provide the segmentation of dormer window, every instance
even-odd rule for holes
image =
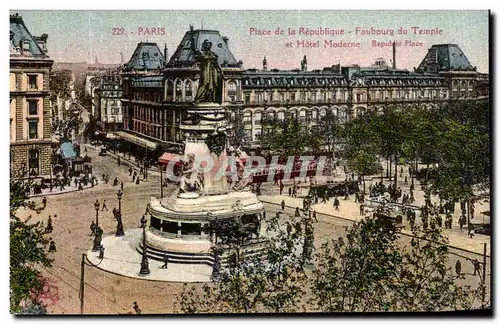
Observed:
[[[22,44],[22,51],[25,52],[29,52],[30,50],[30,42],[27,40],[23,40],[21,46]]]

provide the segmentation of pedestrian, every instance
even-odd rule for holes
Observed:
[[[359,202],[358,201],[358,192],[355,192],[355,203]]]
[[[136,179],[136,182],[135,182],[137,185],[140,184],[140,180],[138,176]]]
[[[286,210],[285,209],[285,201],[283,200],[282,199],[281,206],[282,211]]]
[[[460,230],[461,232],[463,229],[464,221],[462,220],[464,220],[463,216],[461,216],[458,221],[459,222]]]
[[[50,240],[49,245],[49,252],[55,252],[57,251],[55,243],[52,238],[51,236],[49,239]]]
[[[474,236],[474,228],[472,224],[470,222],[468,225],[468,236],[472,239]]]
[[[119,167],[121,164],[121,160],[119,155],[117,158],[117,163]]]
[[[474,267],[474,271],[473,275],[480,275],[481,266],[479,261],[476,259],[472,261]]]
[[[44,196],[42,200],[43,208],[45,208],[47,204],[47,198],[45,197]]]
[[[335,197],[333,205],[334,205],[335,209],[335,211],[339,211],[339,205],[340,203],[337,197]]]
[[[292,189],[290,186],[288,190],[289,197],[293,196],[292,195]]]
[[[292,232],[292,227],[290,223],[288,222],[286,222],[286,225],[287,235],[290,236]]]
[[[168,264],[169,258],[167,253],[165,251],[164,257],[163,255],[163,260],[164,264],[161,267],[161,269],[166,269],[168,268]]]
[[[133,169],[131,167],[127,170],[129,171],[129,176],[132,176]]]
[[[349,193],[347,189],[346,188],[345,193],[344,200],[348,200],[349,198]]]
[[[52,233],[53,229],[51,215],[49,215],[46,229],[46,233]]]
[[[90,236],[94,236],[95,235],[96,225],[94,221],[92,221],[90,227],[91,232]]]
[[[312,216],[315,222],[318,222],[316,212],[316,210],[314,210],[312,214]]]
[[[457,260],[455,266],[455,270],[458,278],[461,274],[461,264],[459,260]]]
[[[262,213],[262,219],[265,220],[266,218],[266,213],[265,209]]]
[[[138,303],[134,301],[133,306],[133,308],[136,313],[136,314],[140,315],[141,314],[141,310],[138,304],[136,304]]]
[[[294,216],[300,218],[301,217],[300,212],[298,207],[296,207]]]
[[[99,249],[99,259],[101,259],[101,261],[104,257],[104,253],[105,249],[103,245],[101,245]]]
[[[100,211],[104,211],[105,208],[107,212],[108,210],[108,209],[106,205],[106,200],[104,200],[102,204],[102,210]]]
[[[362,204],[360,204],[360,216],[364,216],[364,205]]]

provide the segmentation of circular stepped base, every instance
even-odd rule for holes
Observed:
[[[215,260],[213,254],[207,253],[195,253],[179,252],[165,251],[145,245],[147,246],[146,255],[153,260],[163,261],[165,253],[168,255],[168,263],[189,264],[204,264],[213,267]],[[240,252],[246,258],[258,256],[266,257],[264,255],[266,247],[265,244],[265,240],[260,242],[257,242],[241,247]],[[234,249],[229,253],[229,249],[224,249],[221,259],[222,259],[222,265],[224,266],[228,265],[230,254],[234,253]],[[136,249],[141,255],[143,252],[143,245],[141,241]]]

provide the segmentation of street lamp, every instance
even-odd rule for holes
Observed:
[[[98,200],[96,200],[96,202],[94,204],[95,209],[96,213],[96,226],[99,226],[98,215],[99,210],[100,206],[100,204]]]
[[[139,275],[144,276],[146,276],[150,274],[149,265],[147,258],[146,251],[147,251],[146,242],[145,232],[146,226],[147,221],[145,215],[141,218],[141,226],[143,230],[143,251],[141,264],[141,268],[139,272]]]
[[[125,235],[123,227],[122,218],[121,212],[118,212],[117,219],[117,227],[115,236],[123,236]]]
[[[95,252],[99,251],[101,246],[102,229],[99,226],[98,218],[98,214],[100,206],[100,204],[98,200],[96,200],[96,202],[94,204],[96,212],[96,227],[94,239],[93,243],[93,247],[92,251]]]
[[[118,210],[121,215],[121,200],[123,193],[120,189],[117,193],[117,197],[119,201],[119,208]]]

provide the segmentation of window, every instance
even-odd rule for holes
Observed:
[[[336,91],[333,91],[331,94],[332,101],[335,101],[336,99]]]
[[[245,95],[245,103],[246,105],[250,104],[250,95],[251,94],[247,93]]]
[[[38,101],[36,100],[28,100],[28,114],[31,115],[38,115]]]
[[[29,152],[28,160],[29,168],[29,173],[31,176],[35,176],[39,175],[39,150],[37,149],[31,149]]]
[[[313,92],[312,95],[312,101],[315,102],[316,102],[317,98],[316,96],[316,92]]]
[[[327,100],[327,93],[325,92],[323,92],[323,102],[326,102]]]
[[[38,89],[37,80],[37,75],[28,75],[28,86],[30,90],[36,90]]]
[[[167,81],[166,86],[167,84],[166,97],[167,95],[167,100],[172,100],[173,98],[173,83],[169,81]]]
[[[261,116],[262,116],[261,112],[256,112],[254,115],[254,124],[256,125],[260,125],[261,123]]]
[[[318,116],[318,113],[316,109],[312,110],[312,118],[313,120],[317,120]]]
[[[243,124],[251,124],[251,120],[252,116],[251,112],[248,112],[248,111],[244,113],[243,122]]]
[[[186,90],[185,88],[186,93],[186,97],[191,97],[192,95],[192,83],[188,81],[186,84]]]
[[[283,111],[279,111],[278,114],[278,119],[280,120],[284,120],[285,118],[285,112]]]
[[[291,101],[294,102],[295,102],[296,98],[295,97],[295,93],[291,93]]]
[[[272,91],[269,95],[269,102],[273,102],[274,97],[273,99],[273,93]]]
[[[234,82],[229,82],[228,87],[228,95],[231,96],[235,96],[236,94],[236,83]]]
[[[286,101],[284,99],[284,93],[280,93],[280,102],[284,103],[282,102]]]
[[[182,97],[182,83],[179,79],[179,81],[177,81],[176,86],[176,101],[180,100]]]
[[[361,102],[361,94],[356,94],[356,100],[357,102]]]
[[[28,125],[29,127],[29,139],[37,139],[38,137],[38,121],[29,121]]]
[[[301,101],[305,101],[306,99],[306,93],[305,92],[301,92],[300,95],[300,99]]]

